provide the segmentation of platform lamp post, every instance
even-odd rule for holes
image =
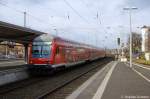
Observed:
[[[27,13],[26,12],[22,12],[24,13],[24,27],[26,27],[26,19]]]
[[[24,50],[25,50],[24,54],[24,58],[25,64],[28,64],[28,50],[29,52],[28,48],[28,44],[24,44]],[[27,16],[27,12],[25,12],[27,11],[23,12],[24,16],[24,27],[26,27]]]
[[[132,69],[132,14],[131,16],[132,10],[137,10],[139,8],[133,7],[127,7],[122,9],[125,10],[129,11],[129,16],[130,20],[129,18],[130,24],[130,66]]]

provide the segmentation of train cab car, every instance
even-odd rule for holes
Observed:
[[[53,54],[52,50],[53,44],[52,45],[53,41],[53,37],[51,36],[49,36],[45,34],[40,36],[36,38],[35,38],[32,44],[30,50],[31,48],[29,58],[29,64],[31,64],[38,67],[41,66],[47,66],[51,64],[52,64],[52,52]]]

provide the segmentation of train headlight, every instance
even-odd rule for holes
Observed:
[[[33,63],[31,59],[30,64],[32,64]]]

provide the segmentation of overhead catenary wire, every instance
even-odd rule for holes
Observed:
[[[67,0],[63,0],[67,6],[69,6],[74,12],[76,14],[85,22],[89,24],[93,24],[92,23],[88,21],[90,20],[88,20],[77,11]],[[25,13],[30,17],[31,17],[41,23],[48,24],[48,21],[42,20],[44,19],[38,18],[38,17],[33,15],[28,12]],[[6,4],[4,4],[0,2],[0,5],[2,5],[6,7],[11,9],[12,10],[13,10],[22,14],[24,14],[25,11],[22,11],[15,8],[11,7]],[[70,15],[68,14],[67,13],[67,18],[70,19]],[[99,32],[98,28],[95,28],[96,31]],[[99,15],[97,14],[98,15],[97,18],[99,18]],[[87,8],[89,9],[88,6]],[[93,27],[92,29],[94,30]],[[84,4],[84,1],[83,2]],[[49,9],[49,8],[48,7],[48,9]],[[91,12],[92,14],[92,11]],[[83,28],[82,27],[82,29],[83,29]]]
[[[51,15],[51,17],[55,16],[50,14],[52,14],[52,12],[59,16],[61,16],[59,14],[61,13],[58,13],[55,9],[51,8],[48,6],[44,6],[38,5],[38,8],[46,10],[49,10],[45,13],[47,13]],[[51,11],[51,12],[48,11],[52,10]],[[63,17],[62,15],[61,17]]]
[[[108,33],[103,24],[102,25],[102,20],[101,13],[100,15],[98,10],[96,14],[96,18],[98,21],[98,25],[102,26],[102,28],[107,35]],[[88,8],[90,12],[93,13],[84,1],[85,0],[81,0],[81,1],[87,8],[87,10]],[[96,28],[95,31],[96,29],[98,33],[99,31],[100,30]],[[96,44],[97,42],[97,35],[96,37]],[[100,7],[97,8],[100,9]]]
[[[0,5],[1,5],[6,7],[19,13],[22,13],[23,15],[24,12],[14,8],[7,5],[1,2],[0,1]]]
[[[80,18],[86,22],[86,23],[91,24],[88,20],[87,20],[81,15],[80,14],[77,10],[73,8],[71,4],[66,0],[63,0],[66,4],[67,5],[77,14]],[[84,4],[84,1],[83,2]]]
[[[78,13],[78,11],[73,8],[69,2],[66,1],[68,0],[63,0],[75,13],[82,19],[89,24],[91,23],[85,19],[85,18],[80,15],[80,13]],[[95,40],[96,44],[97,46],[97,39],[98,41],[97,36],[96,34],[95,36],[96,42]],[[94,29],[98,31],[96,32],[99,32],[99,29]],[[97,17],[98,19],[98,16]]]
[[[81,18],[83,19],[81,20],[83,20],[89,24],[89,21],[85,19],[82,15],[81,16],[79,12],[78,14],[78,11],[73,8],[70,4],[70,3],[65,0],[64,0],[67,5]],[[25,13],[30,17],[31,17],[37,21],[45,24],[48,24],[48,22],[42,19],[30,14],[31,13],[27,12]],[[13,7],[11,7],[6,4],[0,2],[0,5],[4,6],[19,13],[24,14],[25,11],[19,10]],[[71,16],[67,15],[67,18],[70,19],[70,17]]]
[[[81,15],[80,14],[77,10],[73,8],[71,4],[66,0],[63,0],[67,6],[69,6],[74,12],[75,13],[83,20],[87,23],[89,24],[89,21],[86,19]]]
[[[22,14],[26,13],[26,16],[27,14],[30,18],[31,17],[37,21],[41,23],[48,24],[48,22],[33,15],[32,15],[28,12],[16,9],[16,8],[11,7],[6,4],[0,2],[0,5],[4,6],[14,11]]]
[[[95,11],[95,13],[93,13],[93,12],[89,7],[84,0],[80,0],[82,3],[83,4],[85,5],[89,12],[94,14],[95,16],[96,14],[96,18],[99,22],[100,25],[101,23],[101,18],[99,12],[100,11]]]
[[[87,5],[84,0],[79,0],[87,7],[85,8],[89,9],[90,13],[93,13],[89,7]],[[99,14],[97,10],[96,17],[98,21],[99,19],[99,24],[101,24],[101,19]],[[94,12],[94,14],[95,14],[95,13]]]
[[[87,22],[88,23],[90,22],[81,15],[80,14],[77,10],[72,7],[70,3],[66,0],[63,1],[77,14],[80,18],[83,18],[81,19]],[[10,8],[10,9],[22,14],[24,14],[25,11],[22,11],[15,8],[9,6],[1,2],[0,3],[0,4],[8,8]],[[30,14],[27,12],[26,13],[27,15],[31,17],[40,22],[48,24],[46,23],[48,22],[35,16]],[[70,16],[68,14],[67,17],[68,18],[70,19]],[[81,0],[83,3],[85,2]],[[87,8],[88,8],[88,7],[87,6]]]
[[[42,22],[46,24],[50,24],[48,22],[42,19],[30,14],[30,13],[27,12],[27,15],[31,17],[40,22]]]

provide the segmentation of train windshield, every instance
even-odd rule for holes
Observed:
[[[46,58],[50,57],[51,49],[51,45],[33,45],[32,48],[32,57],[35,58]]]

